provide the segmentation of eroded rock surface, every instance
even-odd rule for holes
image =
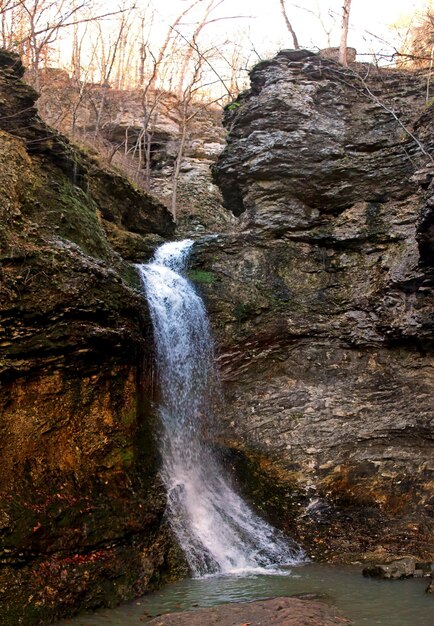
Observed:
[[[370,558],[377,554],[430,554],[433,473],[432,420],[433,376],[432,343],[432,176],[429,156],[433,109],[426,110],[421,76],[388,70],[368,75],[364,65],[358,73],[306,51],[282,51],[275,59],[259,64],[251,74],[252,89],[241,96],[227,112],[228,144],[214,171],[228,208],[242,217],[240,234],[208,239],[197,252],[194,277],[207,300],[216,333],[229,402],[226,445],[244,487],[272,516],[274,522],[292,530],[313,554],[339,559]],[[404,127],[421,138],[416,143]]]
[[[23,69],[16,56],[0,53],[0,261],[0,493],[0,621],[6,626],[44,623],[82,608],[113,604],[154,586],[167,570],[171,543],[163,521],[165,495],[156,475],[158,466],[153,437],[153,419],[145,391],[146,361],[151,355],[151,332],[134,268],[123,260],[110,242],[134,240],[144,248],[137,258],[146,258],[147,237],[160,241],[173,233],[174,225],[165,207],[76,149],[39,119],[34,108],[36,93],[21,81]]]
[[[267,626],[271,624],[278,626],[313,626],[317,625],[328,626],[351,624],[349,620],[339,615],[337,611],[320,602],[309,601],[296,598],[287,598],[283,597],[260,601],[229,604],[208,608],[163,615],[150,621],[148,626],[200,626],[204,625],[235,626]]]

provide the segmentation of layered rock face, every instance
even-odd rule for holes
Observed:
[[[292,530],[314,555],[349,560],[378,553],[427,555],[430,534],[429,519],[432,503],[432,402],[433,380],[432,341],[432,297],[429,262],[432,245],[432,166],[425,147],[433,112],[425,108],[422,77],[395,71],[368,72],[364,65],[355,71],[306,51],[283,51],[273,60],[259,64],[251,73],[251,88],[227,110],[228,143],[213,172],[229,209],[241,217],[241,233],[209,240],[197,251],[195,275],[208,302],[217,338],[221,364],[229,400],[226,445],[233,450],[231,457],[248,493],[259,498],[278,523]]]
[[[73,147],[38,118],[34,104],[37,95],[21,81],[23,69],[17,57],[2,53],[0,57],[0,179],[1,183],[0,386],[0,597],[2,625],[47,623],[57,617],[82,608],[114,603],[152,587],[167,570],[170,542],[162,520],[166,499],[156,476],[158,464],[154,444],[153,419],[145,387],[151,352],[151,331],[134,268],[123,260],[117,250],[135,250],[135,257],[144,259],[156,242],[173,233],[174,226],[166,208]]]
[[[94,144],[98,110],[101,116],[96,144],[104,151],[108,150],[112,162],[136,181],[157,196],[167,206],[171,205],[175,162],[179,154],[184,125],[186,133],[177,186],[177,225],[179,234],[204,234],[208,232],[227,232],[236,222],[234,216],[223,208],[219,191],[210,178],[210,167],[223,149],[225,142],[221,107],[192,102],[185,111],[186,104],[176,94],[148,88],[145,95],[142,89],[132,90],[102,89],[100,85],[89,84],[80,91],[64,72],[51,68],[41,75],[42,89],[38,104],[38,109],[43,119],[64,133]],[[149,148],[149,173],[145,164],[145,155]]]

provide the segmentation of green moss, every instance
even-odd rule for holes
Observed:
[[[135,405],[134,408],[131,409],[127,411],[123,411],[121,414],[121,419],[122,423],[126,426],[130,426],[135,424],[137,420],[137,413]]]
[[[36,222],[53,234],[79,245],[85,253],[98,258],[106,258],[110,256],[110,249],[106,237],[99,220],[97,208],[91,197],[67,178],[61,170],[42,160],[37,176],[33,178],[32,183],[23,190],[22,205],[22,212]]]
[[[83,191],[65,180],[59,191],[59,197],[57,211],[59,234],[69,240],[79,245],[86,253],[103,258],[107,256],[108,252],[108,245],[102,229],[99,222],[95,205]]]
[[[216,279],[213,273],[208,271],[190,270],[188,274],[189,279],[197,283],[206,284],[213,284]]]
[[[251,317],[254,312],[254,307],[249,303],[239,303],[234,307],[233,314],[238,324],[248,321],[247,320]]]
[[[132,450],[130,449],[121,449],[119,452],[119,457],[121,458],[122,462],[125,466],[130,466],[132,463],[134,459],[134,454]]]
[[[304,417],[304,414],[301,412],[291,412],[293,413],[289,414],[289,418],[294,422],[297,422]]]
[[[139,275],[136,268],[132,265],[128,265],[119,272],[126,283],[135,289],[140,290],[141,288],[141,283]]]
[[[294,480],[294,476],[258,451],[230,448],[223,452],[227,459],[236,477],[241,490],[245,498],[260,511],[262,515],[277,527],[286,530],[290,530],[298,516],[300,503],[304,502],[305,497]]]

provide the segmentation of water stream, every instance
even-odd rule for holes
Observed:
[[[280,567],[300,562],[302,553],[300,549],[253,512],[233,488],[209,441],[217,427],[216,416],[221,399],[219,378],[214,364],[213,343],[203,301],[183,273],[193,242],[187,240],[165,244],[160,247],[150,263],[138,266],[149,306],[153,325],[157,366],[161,390],[159,411],[163,428],[161,447],[163,462],[162,475],[167,491],[167,510],[170,523],[185,554],[194,577],[221,574],[244,574],[254,572],[276,573]]]

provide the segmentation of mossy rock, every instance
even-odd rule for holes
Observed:
[[[207,271],[195,270],[190,270],[188,273],[188,278],[196,283],[209,285],[214,284],[216,279],[215,275],[211,272]]]

